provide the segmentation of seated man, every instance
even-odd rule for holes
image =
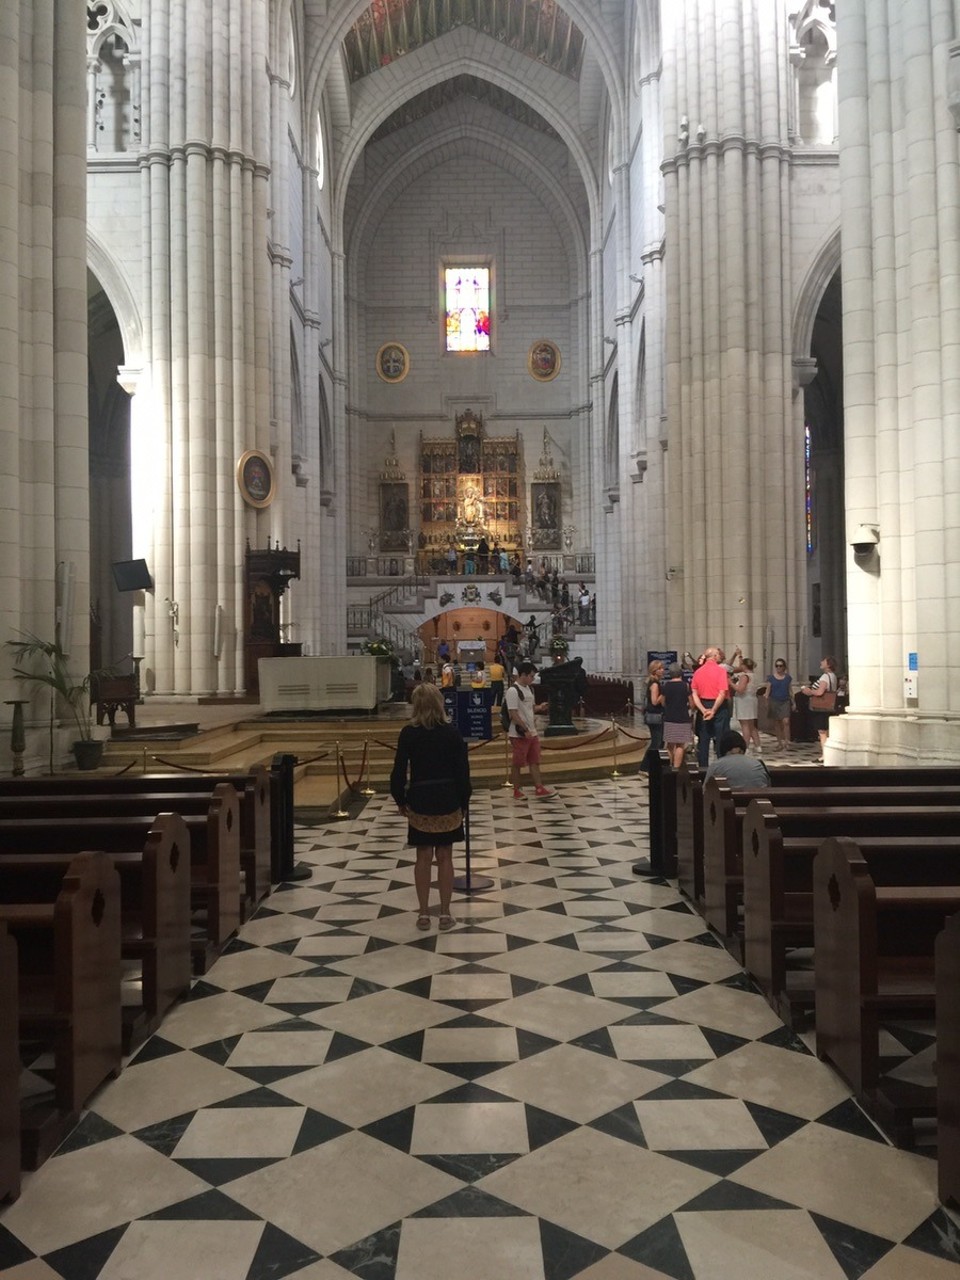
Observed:
[[[710,765],[705,774],[705,781],[712,777],[719,777],[732,788],[739,789],[768,788],[771,784],[770,774],[762,760],[747,756],[745,740],[739,732],[727,731],[721,738],[718,744],[719,758]]]

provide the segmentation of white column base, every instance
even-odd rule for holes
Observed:
[[[830,719],[830,734],[823,754],[826,765],[905,765],[960,764],[960,716],[937,716],[911,711],[878,711],[853,711]]]

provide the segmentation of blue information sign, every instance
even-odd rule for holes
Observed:
[[[918,652],[910,652],[908,655],[908,670],[912,672],[918,671]]]
[[[446,709],[451,722],[466,740],[491,740],[493,735],[492,730],[492,692],[488,689],[447,689],[442,691]]]

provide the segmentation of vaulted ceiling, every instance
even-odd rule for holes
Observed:
[[[426,116],[461,97],[466,97],[499,110],[512,119],[559,140],[559,136],[537,111],[507,91],[472,75],[458,75],[413,97],[390,116],[371,137],[371,143]]]
[[[555,0],[375,0],[352,26],[343,42],[343,54],[352,83],[456,28],[467,25],[572,79],[579,78],[584,53],[584,35]]]

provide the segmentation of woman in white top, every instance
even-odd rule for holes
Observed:
[[[741,658],[738,667],[732,674],[730,683],[733,694],[734,713],[740,724],[740,731],[745,741],[747,752],[752,743],[757,753],[761,754],[761,740],[757,722],[758,718],[757,699],[758,680],[756,676],[756,662],[750,658]]]
[[[838,677],[836,673],[836,659],[830,655],[822,659],[820,664],[821,674],[816,683],[810,686],[803,686],[800,691],[812,698],[833,694],[834,702],[838,686]],[[818,731],[821,753],[823,752],[829,733],[829,718],[833,711],[833,707],[826,709],[811,707],[811,721]],[[823,754],[817,762],[823,763]]]

